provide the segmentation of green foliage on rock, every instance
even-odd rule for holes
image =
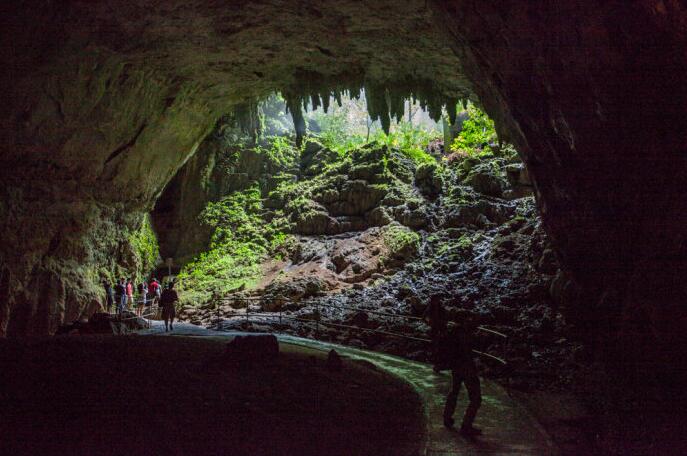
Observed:
[[[478,155],[491,152],[490,144],[497,139],[494,122],[482,111],[473,104],[469,104],[467,108],[469,118],[463,123],[461,131],[450,146],[450,151],[462,153],[468,156]]]
[[[221,296],[240,287],[250,288],[256,284],[262,276],[261,264],[272,250],[283,251],[289,239],[272,224],[266,224],[260,215],[263,209],[260,188],[256,184],[243,191],[237,191],[217,202],[210,202],[200,216],[200,221],[212,227],[213,231],[210,248],[184,267],[178,276],[182,301],[197,304],[208,301],[213,295]]]
[[[282,136],[269,136],[265,138],[263,145],[256,146],[255,151],[263,155],[267,160],[270,167],[274,169],[291,167],[295,165],[299,156],[299,150],[290,138]]]
[[[398,223],[394,223],[385,227],[383,235],[383,240],[388,250],[386,257],[387,260],[396,259],[408,259],[416,255],[419,249],[421,237],[418,233]]]
[[[158,262],[160,254],[157,238],[152,227],[149,214],[145,214],[143,220],[139,229],[132,232],[129,237],[129,242],[135,255],[138,260],[138,264],[137,279],[141,279],[146,276],[149,272],[153,270]]]

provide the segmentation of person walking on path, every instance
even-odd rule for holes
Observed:
[[[139,317],[143,315],[144,308],[147,304],[147,298],[148,288],[147,284],[145,280],[138,284],[138,291],[140,298],[137,304],[137,314]]]
[[[160,303],[161,291],[161,287],[159,283],[156,278],[153,278],[151,282],[149,287],[150,291],[154,294],[154,296],[153,300],[155,305],[159,305]]]
[[[465,411],[460,431],[465,435],[472,436],[479,435],[483,432],[472,425],[482,401],[480,382],[473,356],[473,337],[475,329],[474,323],[466,318],[458,325],[448,322],[448,316],[442,305],[440,296],[433,295],[423,317],[431,327],[431,335],[433,347],[433,360],[435,371],[451,370],[452,376],[452,384],[451,389],[447,396],[443,416],[444,425],[449,428],[453,427],[454,423],[453,415],[455,411],[461,384],[465,384],[467,390],[469,402]]]
[[[177,292],[173,288],[175,282],[170,282],[165,290],[161,294],[160,302],[162,307],[162,314],[165,324],[165,331],[173,330],[173,324],[176,314],[175,304],[179,301]]]
[[[105,279],[103,281],[103,285],[106,295],[106,312],[110,313],[115,302],[115,297],[114,290],[109,280]]]
[[[126,306],[127,299],[126,286],[125,278],[120,278],[120,280],[116,287],[116,293],[118,297],[117,304],[117,310],[120,315]]]

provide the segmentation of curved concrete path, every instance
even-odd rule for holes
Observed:
[[[381,353],[357,349],[335,344],[287,335],[275,334],[281,342],[317,350],[328,351],[333,348],[342,356],[349,359],[369,362],[383,370],[399,377],[411,384],[421,396],[425,410],[427,429],[424,456],[477,455],[521,455],[552,456],[558,453],[549,437],[524,407],[512,399],[502,387],[490,381],[482,380],[483,402],[475,423],[485,434],[473,439],[466,438],[455,430],[446,429],[442,423],[443,402],[450,385],[450,373],[435,374],[429,365]],[[154,321],[151,329],[140,331],[139,334],[167,336],[205,337],[229,340],[236,336],[256,333],[220,332],[185,323],[177,323],[173,332],[164,332],[164,324]],[[455,419],[459,423],[467,394],[462,390]]]

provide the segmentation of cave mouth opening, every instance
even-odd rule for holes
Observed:
[[[514,147],[500,140],[493,121],[473,101],[458,103],[438,113],[422,100],[404,99],[400,117],[386,123],[372,116],[366,90],[309,102],[298,114],[285,98],[276,94],[255,107],[225,115],[189,161],[170,182],[151,213],[163,258],[174,258],[182,303],[181,318],[210,327],[234,328],[267,330],[278,322],[282,331],[318,338],[324,335],[306,324],[281,325],[283,317],[335,325],[324,338],[404,355],[414,351],[422,360],[427,348],[407,347],[408,340],[379,340],[380,332],[410,336],[410,340],[426,338],[428,328],[419,318],[431,295],[439,294],[454,316],[479,316],[484,324],[497,328],[511,325],[510,317],[521,312],[534,284],[546,290],[558,272],[558,263],[540,225],[529,176]],[[542,314],[530,322],[551,329],[560,318],[547,292],[536,300]],[[336,330],[336,325],[351,325],[372,331],[372,337]],[[497,340],[494,347],[502,357],[506,346]],[[255,326],[244,318],[248,312],[258,319]],[[505,305],[502,296],[514,296]],[[307,131],[297,129],[300,121]],[[385,314],[387,318],[369,318]]]
[[[252,101],[280,87],[295,106],[322,88],[368,86],[388,103],[385,87],[406,87],[440,95],[440,101],[478,96],[500,129],[517,144],[531,174],[546,229],[566,272],[550,274],[551,280],[502,296],[497,318],[521,320],[508,306],[551,298],[551,311],[533,307],[534,320],[544,334],[555,334],[560,324],[555,309],[566,308],[566,323],[575,326],[595,350],[570,357],[612,366],[620,385],[629,378],[661,385],[686,373],[676,361],[687,353],[684,295],[687,258],[684,230],[687,132],[684,9],[677,1],[606,2],[592,9],[580,2],[562,2],[378,1],[359,5],[344,1],[327,1],[323,7],[300,3],[255,2],[231,9],[206,0],[189,5],[144,1],[113,6],[110,2],[9,2],[2,7],[6,22],[0,42],[4,87],[0,112],[2,147],[0,224],[5,238],[0,247],[0,334],[14,336],[52,333],[60,323],[87,317],[100,307],[104,295],[97,278],[133,270],[146,272],[158,257],[150,237],[151,221],[143,216],[183,164],[196,162],[194,154],[227,106],[253,106]],[[538,268],[556,259],[535,228],[529,240],[547,255],[535,256]],[[511,233],[499,233],[498,251],[522,251]],[[529,350],[523,363],[546,358],[544,350]],[[483,292],[477,282],[463,297],[472,301]],[[488,221],[499,212],[486,202],[475,211],[489,210]],[[530,223],[518,219],[516,232],[525,235]],[[411,307],[414,291],[399,287]],[[469,217],[468,209],[446,214]],[[477,269],[465,274],[489,277]]]

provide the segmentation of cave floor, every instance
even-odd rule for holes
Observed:
[[[308,351],[328,351],[334,348],[342,357],[364,363],[370,363],[379,369],[401,378],[412,385],[423,400],[427,428],[423,454],[428,456],[453,455],[557,455],[558,451],[544,430],[522,405],[508,395],[505,389],[493,382],[482,379],[483,403],[474,424],[485,432],[482,436],[468,439],[455,430],[446,429],[441,421],[445,394],[449,391],[450,373],[435,374],[429,365],[386,354],[287,335],[276,334],[281,344],[297,345]],[[187,323],[177,323],[173,332],[165,332],[161,322],[153,321],[152,328],[140,334],[177,337],[198,337],[228,340],[237,335],[248,334],[239,332],[218,332]],[[464,388],[461,392],[455,418],[459,424],[465,404],[466,396]]]
[[[226,361],[223,341],[204,337],[159,337],[88,335],[0,341],[0,454],[15,455],[188,455],[285,456],[416,455],[420,452],[424,429],[421,399],[410,385],[380,370],[345,360],[340,370],[327,369],[326,353],[303,349],[296,345],[282,344],[280,356],[272,362],[237,365]]]

